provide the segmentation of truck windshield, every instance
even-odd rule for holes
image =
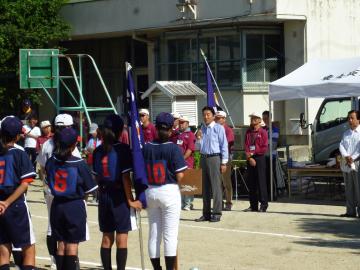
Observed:
[[[325,130],[330,128],[341,124],[347,121],[347,114],[351,109],[351,100],[349,99],[344,99],[340,100],[330,100],[324,104],[321,110],[321,112],[319,116],[319,120],[318,131]]]

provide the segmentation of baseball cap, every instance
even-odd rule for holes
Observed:
[[[162,112],[158,114],[156,118],[156,125],[157,127],[170,128],[172,127],[174,122],[174,118],[170,113]]]
[[[55,117],[55,121],[54,121],[56,126],[69,126],[73,125],[73,119],[71,115],[67,114],[60,114]]]
[[[144,114],[149,115],[149,111],[150,110],[143,108],[139,110],[139,114]]]
[[[40,128],[44,128],[50,126],[51,126],[51,125],[50,121],[46,120],[44,122],[43,120],[40,124]]]
[[[12,137],[14,137],[17,135],[22,133],[22,127],[23,125],[19,118],[15,116],[6,116],[1,122],[1,132],[8,135]]]
[[[22,103],[24,107],[25,106],[31,106],[31,101],[28,99],[24,99]]]
[[[172,115],[174,119],[180,119],[181,117],[180,113],[177,112],[174,112],[170,114]]]
[[[181,122],[190,122],[188,117],[183,115],[179,118],[180,123]]]
[[[226,112],[222,111],[217,111],[215,115],[215,117],[222,117],[226,118],[227,115]]]
[[[97,130],[98,129],[98,125],[95,123],[91,123],[89,130],[89,133],[95,133]]]
[[[262,114],[258,112],[251,112],[253,113],[249,114],[249,118],[250,117],[262,118]]]
[[[62,146],[70,146],[76,143],[78,138],[78,133],[75,129],[71,128],[65,128],[61,130],[59,136],[59,141]]]
[[[124,125],[123,119],[118,115],[116,114],[111,114],[107,116],[104,121],[104,124],[103,124],[105,128],[109,128],[110,129],[115,133],[119,132],[123,129]]]

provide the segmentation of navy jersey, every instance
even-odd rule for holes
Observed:
[[[97,188],[97,186],[91,174],[91,172],[88,166],[83,159],[72,156],[64,162],[56,159],[53,155],[47,162],[45,167],[47,175],[47,182],[52,193],[56,197],[67,199],[82,199],[84,195],[93,191]]]
[[[176,174],[183,171],[187,169],[187,166],[180,149],[178,146],[171,142],[159,143],[155,142],[151,142],[144,146],[144,157],[146,165],[148,180],[149,185],[177,184],[176,178]]]
[[[93,168],[94,174],[98,176],[99,183],[103,185],[110,185],[114,184],[121,188],[122,186],[122,174],[128,172],[132,170],[132,156],[129,145],[125,144],[119,142],[113,145],[112,149],[109,153],[105,153],[103,145],[98,146],[93,153]]]
[[[0,157],[0,198],[1,200],[7,197],[24,181],[31,183],[36,176],[33,166],[27,154],[22,150],[12,147],[14,148],[10,148],[6,154]]]

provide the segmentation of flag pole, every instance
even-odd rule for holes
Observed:
[[[144,246],[143,242],[142,229],[141,215],[140,211],[136,211],[138,223],[139,231],[139,239],[140,247],[141,265],[141,269],[144,270],[145,270],[144,255],[144,251],[143,246]],[[131,63],[125,62],[126,69],[126,79],[128,79],[128,73],[131,69],[132,68],[130,64]],[[131,146],[133,142],[131,140],[132,136],[129,136],[130,144]],[[127,85],[128,94],[130,95],[130,92],[129,85]],[[131,132],[135,132],[134,131],[130,129],[129,131]],[[133,176],[135,176],[135,175],[133,172]]]
[[[220,97],[225,109],[228,116],[233,127],[235,128],[235,126],[231,116],[224,100],[221,93],[217,83],[215,79],[211,69],[209,65],[206,57],[202,49],[200,49],[201,54],[203,57],[209,71],[213,81],[215,85]]]

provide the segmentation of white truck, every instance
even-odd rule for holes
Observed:
[[[347,121],[347,115],[350,110],[359,110],[359,101],[358,97],[346,98],[328,98],[323,101],[318,111],[314,121],[311,127],[312,147],[314,162],[320,162],[335,156],[338,151],[340,141],[345,130],[349,128]],[[303,129],[306,127],[303,113],[300,116],[300,123]]]

